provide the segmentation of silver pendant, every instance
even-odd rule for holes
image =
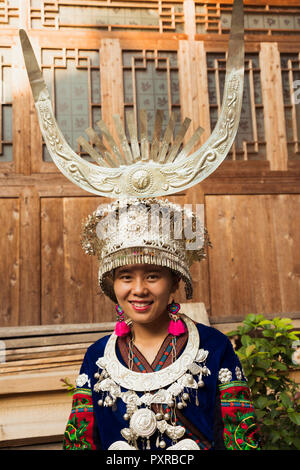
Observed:
[[[155,414],[153,411],[147,408],[143,408],[134,412],[131,418],[129,426],[131,430],[137,437],[141,437],[148,438],[152,436],[155,432],[157,428],[157,422]]]
[[[167,450],[200,450],[196,442],[191,439],[187,438],[180,441],[174,445],[171,446],[166,449]],[[123,441],[116,441],[107,449],[110,450],[138,450],[131,446],[129,444]],[[162,439],[159,443],[159,447],[163,448],[167,447],[165,443]]]

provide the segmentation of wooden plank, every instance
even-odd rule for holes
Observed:
[[[32,325],[30,326],[26,326],[10,327],[0,328],[0,339],[13,337],[14,338],[22,336],[30,337],[33,336],[63,335],[70,335],[70,333],[75,333],[82,334],[90,332],[94,332],[111,331],[114,327],[114,323],[108,322],[102,322],[100,323],[94,323],[64,324],[42,325],[36,326]]]
[[[85,295],[90,289],[90,285],[97,280],[91,278],[91,268],[92,258],[86,255],[82,250],[80,241],[81,235],[81,223],[83,219],[88,213],[92,212],[91,207],[92,202],[93,210],[97,208],[97,202],[88,198],[79,199],[75,198],[64,198],[63,202],[64,234],[64,281],[65,285],[64,290],[64,322],[71,323],[77,323],[81,320],[85,322],[93,322],[93,304],[91,295]],[[74,224],[74,220],[78,220],[79,223]]]
[[[89,197],[83,198],[65,198],[61,199],[57,198],[50,198],[42,199],[43,214],[42,225],[42,323],[46,324],[65,323],[112,321],[114,316],[113,309],[113,303],[102,294],[97,284],[97,277],[98,263],[96,258],[87,256],[82,250],[80,241],[81,237],[81,222],[98,207],[99,202],[103,202],[102,198]],[[51,233],[55,227],[55,234]]]
[[[1,302],[0,325],[5,326],[17,325],[19,321],[19,303],[20,281],[20,218],[20,202],[18,198],[0,198],[0,242],[1,262],[0,279],[1,289],[0,296]]]
[[[30,107],[31,91],[29,85],[25,68],[24,61],[19,59],[22,57],[21,47],[19,42],[16,37],[13,41],[12,54],[13,65],[12,82],[12,99],[13,121],[13,159],[15,167],[15,172],[25,175],[30,175],[31,171],[30,138],[31,138],[30,125]]]
[[[60,323],[64,322],[65,308],[64,304],[65,300],[65,276],[64,253],[64,237],[63,214],[63,199],[59,198],[42,198],[41,201],[41,319],[40,323]]]
[[[261,75],[261,81],[262,97],[264,109],[264,121],[267,159],[270,161],[270,170],[287,170],[288,155],[286,130],[285,125],[284,103],[283,96],[280,57],[277,43],[261,43],[261,50],[259,56]]]
[[[300,258],[299,253],[300,241],[299,220],[295,215],[299,209],[300,203],[300,195],[295,194],[285,195],[284,194],[275,196],[272,208],[272,217],[271,221],[273,234],[276,234],[275,239],[275,245],[277,264],[277,269],[280,274],[279,281],[279,290],[281,301],[281,311],[286,312],[299,310],[300,274]]]
[[[63,435],[71,409],[71,402],[72,398],[64,391],[62,392],[55,392],[23,395],[21,401],[19,396],[12,396],[0,400],[0,409],[1,421],[0,436],[1,448],[9,442],[27,437],[27,438]]]
[[[52,363],[58,363],[62,362],[75,361],[75,362],[81,360],[82,356],[81,354],[79,355],[64,355],[61,357],[53,357],[33,359],[24,360],[12,361],[8,363],[3,363],[0,365],[0,369],[3,374],[3,371],[7,369],[8,371],[13,369],[14,367],[18,367],[34,365],[49,365]]]
[[[42,358],[63,356],[61,355],[65,354],[69,354],[71,353],[75,355],[80,354],[84,354],[91,343],[89,341],[88,343],[68,344],[35,347],[21,348],[5,349],[5,362],[7,363],[12,361],[27,360]]]
[[[223,319],[228,314],[233,315],[237,313],[231,311],[232,301],[230,286],[231,279],[231,255],[230,251],[231,247],[231,239],[229,205],[230,196],[206,196],[205,200],[206,206],[207,227],[212,245],[209,255],[210,291],[211,295],[210,314],[210,319],[217,315]]]
[[[82,335],[78,334],[69,335],[63,336],[64,335],[56,336],[46,336],[26,338],[27,337],[12,339],[6,339],[5,342],[7,349],[22,347],[22,346],[27,347],[46,346],[64,344],[73,344],[83,342],[92,342],[110,333],[106,332],[98,333],[96,332]]]
[[[124,109],[123,86],[122,59],[122,54],[119,40],[110,38],[111,39],[102,39],[100,46],[100,63],[101,85],[102,118],[112,133],[113,137],[118,141],[118,136],[116,130],[115,132],[113,117],[114,114],[119,114],[124,123]]]
[[[189,40],[194,40],[195,38],[196,31],[195,10],[195,4],[194,0],[184,0],[184,6],[183,4],[184,12],[184,29],[187,36]]]
[[[206,196],[208,220],[208,229],[211,235],[214,247],[210,252],[209,264],[212,308],[211,317],[237,317],[251,313],[273,314],[280,312],[288,316],[289,311],[300,311],[298,274],[299,258],[299,251],[294,243],[294,238],[297,243],[299,237],[295,233],[296,228],[291,221],[290,196],[286,195],[279,210],[278,205],[281,196],[271,195],[241,196],[226,196]],[[299,203],[299,196],[294,195],[292,201],[292,209]],[[279,217],[285,211],[287,215]],[[282,291],[287,290],[286,294]]]
[[[79,367],[82,363],[84,355],[80,356],[79,355],[77,360],[73,360],[56,362],[46,362],[42,364],[40,363],[29,365],[17,365],[10,367],[1,367],[1,374],[8,376],[12,374],[19,373],[38,371],[47,370],[55,370],[60,367],[66,367],[77,366]]]
[[[20,260],[21,264],[20,281],[20,291],[22,295],[20,299],[19,312],[19,319],[18,324],[26,325],[39,324],[40,322],[40,246],[40,198],[34,186],[29,186],[23,189],[20,201],[21,205],[20,242]]]
[[[180,92],[181,112],[182,118],[188,117],[193,120],[184,138],[186,143],[200,125],[204,130],[199,143],[197,147],[204,143],[210,135],[210,126],[208,92],[207,72],[206,59],[206,54],[203,41],[179,41],[178,60],[179,74]]]

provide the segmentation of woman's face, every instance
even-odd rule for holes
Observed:
[[[173,276],[171,271],[165,267],[143,264],[145,265],[130,265],[121,267],[116,269],[114,275],[114,291],[119,304],[127,315],[134,323],[149,324],[156,322],[162,315],[166,316],[166,309],[170,296],[178,287],[178,280]]]

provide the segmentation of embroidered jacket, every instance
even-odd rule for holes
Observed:
[[[176,424],[184,426],[186,430],[183,438],[193,439],[198,445],[200,450],[260,450],[260,436],[253,407],[250,396],[250,391],[239,360],[233,349],[230,341],[225,335],[214,328],[200,324],[196,324],[200,338],[200,347],[209,352],[205,363],[211,374],[203,377],[204,387],[194,390],[186,407],[181,410],[176,410]],[[74,393],[71,413],[64,436],[63,449],[68,450],[100,449],[107,450],[111,444],[124,439],[121,434],[121,430],[128,426],[128,421],[123,420],[126,409],[125,405],[121,399],[117,399],[116,407],[102,407],[98,403],[102,395],[94,390],[95,380],[94,374],[98,372],[97,360],[104,355],[104,349],[110,336],[105,336],[88,348],[76,383],[77,387]],[[171,364],[172,337],[168,335],[164,341],[153,363],[150,365],[137,348],[133,347],[133,370],[142,373],[155,372]],[[128,368],[128,338],[118,338],[116,350],[119,361]],[[180,356],[184,349],[187,341],[187,333],[177,338],[176,347],[176,357]],[[156,435],[150,439],[152,450],[156,450]],[[167,447],[172,444],[171,439],[165,438]],[[168,406],[163,404],[165,412],[168,412]]]

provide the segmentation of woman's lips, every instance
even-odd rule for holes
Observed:
[[[153,301],[146,302],[130,301],[130,303],[132,307],[135,311],[142,312],[144,312],[148,310],[151,306],[153,302]]]

